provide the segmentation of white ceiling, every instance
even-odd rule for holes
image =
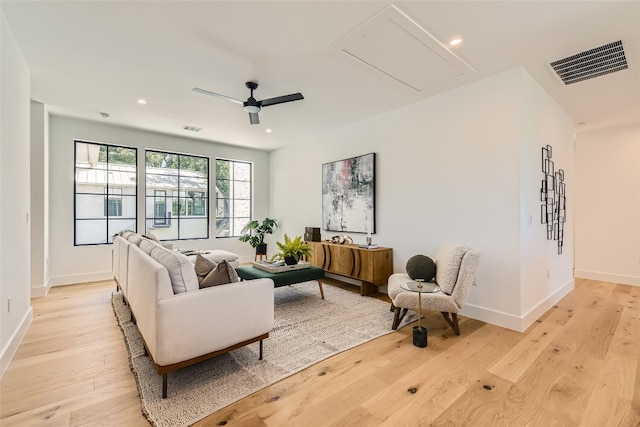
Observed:
[[[295,143],[303,144],[306,136],[327,132],[517,66],[523,66],[578,123],[585,122],[577,131],[640,121],[640,1],[412,1],[392,2],[346,1],[221,2],[149,1],[0,1],[0,7],[32,74],[32,98],[49,106],[50,113],[101,121],[100,112],[110,113],[109,123],[267,150]],[[362,49],[372,63],[385,64],[397,74],[406,71],[410,79],[427,81],[419,91],[340,52],[344,46],[357,47],[362,24],[398,11],[417,28],[412,37],[428,45],[441,57],[469,67],[452,76],[424,76],[409,70],[431,67],[428,59],[378,37]],[[630,69],[564,87],[545,64],[620,39],[624,40]],[[250,79],[260,82],[254,97],[259,100],[301,91],[305,100],[265,107],[260,114],[261,124],[252,126],[241,106],[225,100],[192,92],[194,86],[243,100],[250,94],[244,83]],[[443,46],[455,35],[462,35],[465,43],[449,52]],[[198,134],[181,129],[185,125],[203,128]],[[136,103],[138,97],[149,101],[145,106]]]

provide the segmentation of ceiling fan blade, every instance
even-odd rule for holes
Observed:
[[[258,113],[249,113],[250,122],[252,125],[255,124],[259,124],[259,118]]]
[[[231,101],[242,105],[243,101],[224,95],[216,93],[203,89],[196,87],[195,86],[192,90],[199,93],[211,96],[217,97]]]
[[[278,97],[276,97],[259,101],[262,107],[278,104],[294,101],[305,99],[301,93],[292,94]]]

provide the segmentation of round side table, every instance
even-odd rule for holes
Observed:
[[[418,313],[419,317],[418,322],[418,326],[413,326],[413,345],[419,347],[427,347],[427,329],[421,326],[422,311],[421,308],[421,297],[422,293],[436,293],[441,291],[437,284],[430,282],[425,283],[423,279],[417,279],[414,281],[407,282],[401,285],[401,289],[412,292],[417,292],[419,301],[418,308]]]

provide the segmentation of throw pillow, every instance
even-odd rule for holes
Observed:
[[[418,279],[422,279],[426,282],[430,281],[434,278],[436,273],[436,269],[434,261],[430,258],[424,255],[415,255],[410,258],[407,262],[406,267],[407,274],[414,280]]]
[[[223,260],[205,276],[199,284],[200,289],[204,288],[237,282],[240,280],[234,268],[225,260]]]
[[[206,258],[198,253],[194,263],[194,267],[199,283],[219,264]]]

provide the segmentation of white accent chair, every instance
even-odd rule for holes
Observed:
[[[475,280],[481,252],[467,246],[448,244],[440,248],[435,258],[436,272],[435,281],[441,289],[437,293],[425,293],[421,295],[422,304],[421,311],[440,311],[444,318],[451,327],[456,335],[460,335],[457,314],[465,303],[471,286]],[[404,317],[409,310],[419,313],[418,293],[402,289],[400,285],[412,280],[407,273],[393,273],[388,280],[388,294],[392,301],[391,310],[395,312],[392,329],[396,330]]]

